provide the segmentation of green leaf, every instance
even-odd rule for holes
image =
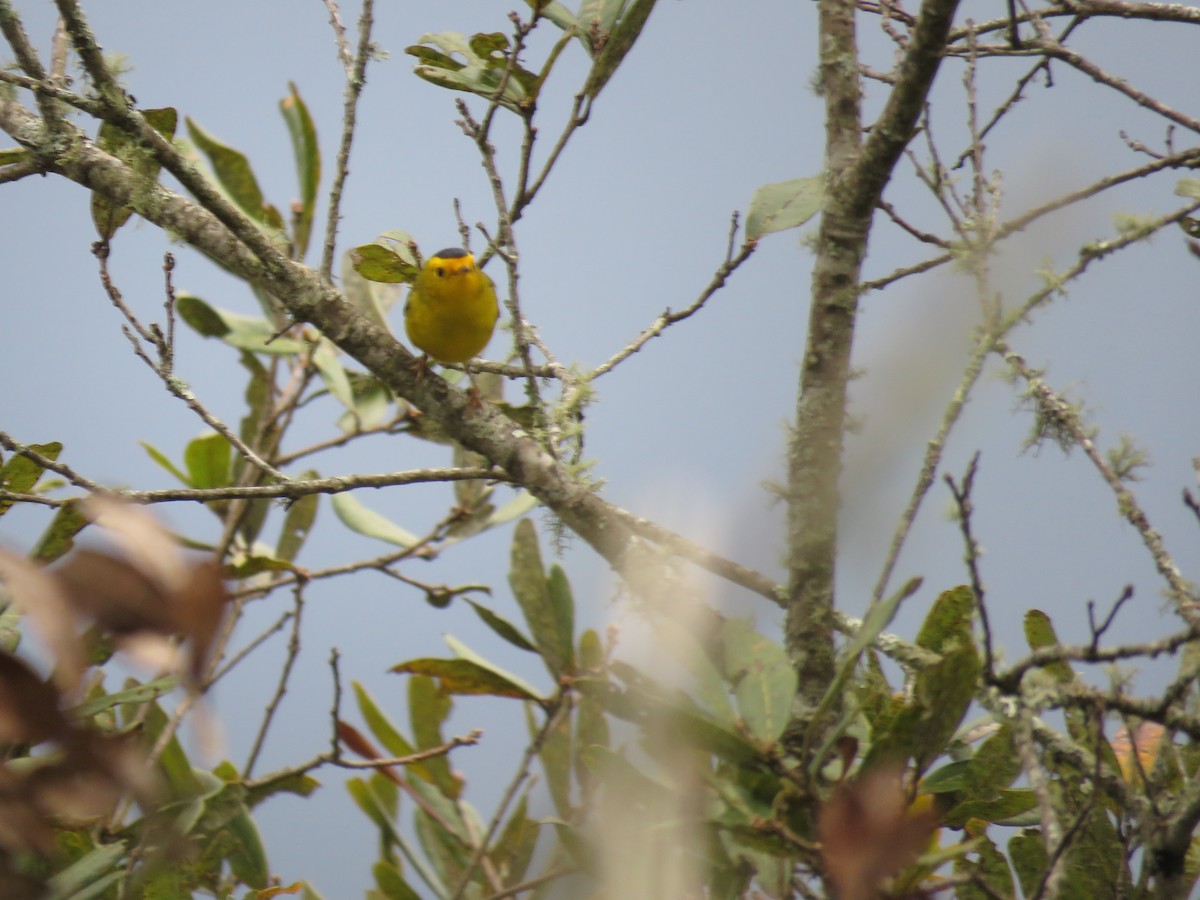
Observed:
[[[1188,197],[1194,199],[1200,199],[1200,180],[1192,177],[1186,177],[1181,179],[1177,184],[1174,193],[1179,196]]]
[[[8,603],[0,612],[0,650],[10,655],[14,655],[22,639],[22,632],[20,627],[21,615],[14,603]]]
[[[177,298],[176,309],[181,319],[202,337],[217,337],[236,349],[276,355],[292,355],[305,352],[309,346],[300,340],[278,336],[278,329],[264,318],[246,316],[212,306],[200,298],[186,293],[180,293]]]
[[[118,125],[105,121],[100,124],[96,144],[103,150],[132,168],[135,173],[148,182],[156,182],[161,165],[150,149],[141,145],[140,140],[133,138]],[[116,205],[98,193],[93,192],[91,203],[91,211],[94,224],[101,239],[110,240],[119,228],[128,221],[133,212],[133,208]],[[173,138],[177,123],[177,112],[172,108],[144,110],[143,116],[149,125],[169,140]]]
[[[233,872],[242,883],[259,890],[266,888],[270,882],[270,872],[260,834],[257,826],[243,802],[240,806],[240,810],[225,826],[234,838],[232,852],[226,857]]]
[[[757,240],[766,235],[798,227],[813,217],[820,209],[823,198],[824,178],[817,176],[761,185],[752,197],[746,219],[746,236],[748,240]]]
[[[1032,650],[1046,648],[1059,647],[1059,641],[1050,617],[1040,610],[1032,609],[1026,612],[1024,619],[1024,630],[1027,642]],[[1063,684],[1073,682],[1077,678],[1068,663],[1062,660],[1056,660],[1040,667],[1046,672],[1052,675],[1056,681]]]
[[[414,68],[415,74],[431,83],[454,90],[474,93],[489,100],[495,100],[503,107],[523,115],[532,103],[538,86],[538,76],[517,64],[509,65],[510,44],[507,37],[500,33],[476,34],[469,39],[461,33],[443,32],[422,35],[417,44],[406,48],[405,52],[417,59],[419,64]]]
[[[272,779],[247,790],[246,801],[247,807],[252,809],[264,801],[279,794],[291,794],[301,798],[308,797],[320,787],[321,783],[309,775],[289,775],[289,776]]]
[[[558,718],[546,733],[538,754],[555,809],[560,817],[569,822],[575,819],[571,795],[572,756],[570,722],[566,716]],[[536,732],[533,710],[527,707],[527,719],[531,736]],[[582,751],[587,748],[581,748],[580,763],[584,766]]]
[[[282,217],[274,207],[267,205],[247,157],[239,151],[221,142],[205,131],[191,118],[187,117],[186,122],[189,134],[198,147],[209,159],[216,181],[234,203],[250,218],[274,229],[281,229],[283,225]]]
[[[523,635],[518,629],[505,619],[490,609],[467,598],[468,603],[483,622],[504,640],[520,649],[536,653],[537,649],[530,640]]]
[[[0,469],[0,489],[20,493],[26,493],[34,487],[44,472],[42,466],[22,455],[14,453]],[[62,444],[58,442],[30,445],[29,449],[51,460],[56,460],[62,449]],[[15,501],[0,499],[0,516],[4,515]]]
[[[417,749],[424,750],[444,744],[442,725],[452,710],[452,702],[448,694],[437,686],[432,678],[417,676],[408,681],[410,720]],[[447,756],[430,758],[425,763],[430,779],[447,798],[456,799],[460,796],[463,785],[462,779],[454,775]]]
[[[574,29],[578,30],[576,17],[561,3],[556,0],[549,2],[542,0],[526,0],[529,6],[562,30]],[[585,38],[584,43],[591,55],[591,44]]]
[[[190,481],[187,475],[177,467],[174,464],[164,453],[145,441],[139,441],[139,443],[155,463],[178,479],[184,486],[190,486]]]
[[[188,798],[198,796],[203,792],[203,787],[179,742],[177,734],[173,734],[158,759],[158,766],[175,798]],[[146,705],[142,723],[143,734],[148,746],[155,746],[169,719],[157,701],[151,701]],[[134,719],[127,707],[122,707],[123,721],[126,725],[133,724]],[[134,679],[126,679],[125,688],[130,689],[140,684]]]
[[[308,109],[294,83],[289,82],[289,95],[280,101],[280,109],[291,137],[300,191],[300,203],[299,214],[295,216],[293,237],[296,247],[296,255],[300,260],[306,255],[309,244],[321,172],[321,156],[314,125]]]
[[[492,668],[466,659],[450,659],[420,658],[396,665],[389,670],[393,672],[426,675],[438,679],[443,690],[451,694],[466,695],[488,695],[540,701],[540,697],[530,688],[519,681],[499,673]]]
[[[74,719],[87,719],[117,706],[133,703],[141,704],[151,701],[173,690],[178,686],[181,678],[177,675],[167,675],[142,684],[137,684],[120,691],[102,696],[67,709],[65,714]]]
[[[223,435],[216,433],[208,433],[189,442],[184,451],[184,460],[188,473],[188,482],[193,488],[206,489],[225,487],[231,483],[230,476],[231,447],[228,441]]]
[[[289,563],[294,561],[313,527],[319,506],[319,494],[308,494],[296,500],[288,507],[276,546],[276,557]],[[316,478],[318,473],[312,470],[307,470],[299,476],[300,480],[310,480]]]
[[[74,537],[90,524],[90,520],[84,515],[79,500],[70,500],[60,507],[49,525],[39,540],[31,556],[33,560],[43,564],[48,564],[60,558],[74,547]]]
[[[44,900],[82,900],[86,898],[99,896],[115,881],[109,875],[123,860],[126,846],[122,841],[98,847],[62,871],[51,877],[47,883],[48,892]],[[115,873],[118,880],[121,873]]]
[[[565,616],[574,616],[570,609],[569,596],[554,598],[542,564],[535,527],[529,519],[522,519],[516,526],[512,545],[509,583],[526,619],[534,642],[547,668],[556,679],[569,672],[573,650],[571,638],[563,639],[563,634],[572,628],[572,622]],[[566,604],[561,610],[558,604]]]
[[[601,32],[607,32],[603,47],[595,59],[583,90],[593,101],[612,77],[641,34],[648,18],[657,0],[633,0],[627,5],[623,0],[619,4],[605,3],[608,8],[619,6],[624,12],[609,32],[607,22],[600,21]],[[581,7],[579,19],[586,27],[590,27],[591,19],[584,11],[590,4],[586,3]]]
[[[527,491],[522,489],[510,500],[492,511],[485,524],[485,528],[497,526],[519,518],[538,506],[540,501]]]
[[[782,733],[788,721],[797,686],[797,676],[783,648],[756,632],[747,620],[730,619],[724,629],[725,669],[735,687],[734,692],[738,710],[751,734],[764,743],[773,743]]]
[[[389,755],[396,757],[408,756],[415,752],[415,748],[400,732],[382,710],[367,690],[355,680],[352,685],[360,712],[372,733],[380,742]]]
[[[365,507],[350,493],[345,492],[332,495],[331,502],[335,513],[343,524],[357,533],[404,548],[410,548],[418,543],[419,538],[381,515]]]
[[[554,622],[557,626],[557,645],[560,649],[565,661],[565,668],[570,672],[575,671],[574,648],[574,635],[575,607],[573,595],[566,573],[561,566],[556,563],[550,566],[547,583]]]
[[[419,273],[419,269],[412,261],[406,260],[393,250],[376,242],[356,247],[348,251],[353,270],[369,281],[383,283],[412,283]]]
[[[975,826],[979,823],[971,823],[966,829],[969,836],[974,840],[978,859],[973,861],[961,855],[954,860],[954,874],[962,878],[964,882],[956,888],[956,900],[983,900],[987,898],[1015,896],[1015,884],[1007,859],[987,836],[984,828]]]
[[[538,824],[527,817],[527,797],[522,796],[513,810],[490,851],[489,856],[500,877],[501,883],[510,885],[518,883],[523,879],[530,863],[540,832]]]
[[[400,282],[387,282],[367,279],[356,269],[353,260],[355,251],[346,251],[341,257],[341,278],[342,294],[351,305],[369,318],[380,327],[392,332],[387,313],[395,306],[403,290]]]
[[[355,405],[354,395],[347,374],[338,357],[338,351],[328,340],[320,340],[313,355],[313,362],[324,384],[331,394],[348,409],[354,410]]]
[[[389,900],[421,900],[420,896],[404,879],[398,867],[381,859],[373,865],[372,871],[376,884],[383,896]]]
[[[20,147],[0,149],[0,166],[5,166],[24,161],[28,158],[28,151],[24,148]]]
[[[824,694],[816,712],[811,719],[814,725],[824,722],[826,716],[844,694],[846,687],[857,668],[862,654],[890,624],[900,604],[920,588],[923,579],[913,578],[892,595],[870,607],[859,629],[840,652],[833,680]],[[821,750],[814,758],[814,765],[823,765],[836,741],[842,735],[842,729],[836,729],[827,735]]]
[[[922,625],[916,641],[917,645],[936,653],[940,653],[972,642],[972,623],[976,605],[972,589],[964,585],[948,590],[939,595]]]

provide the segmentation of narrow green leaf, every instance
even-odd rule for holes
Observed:
[[[466,598],[468,603],[483,622],[504,640],[520,649],[536,653],[537,649],[530,640],[523,635],[516,627],[493,611],[479,603]]]
[[[587,807],[593,791],[598,786],[590,771],[584,763],[581,754],[583,748],[591,746],[610,747],[611,739],[607,717],[602,703],[593,695],[584,693],[580,695],[577,703],[575,720],[574,760],[575,776],[582,789],[581,805]]]
[[[186,486],[190,486],[190,482],[188,476],[182,471],[161,451],[147,442],[143,441],[138,442],[154,462],[177,479]]]
[[[529,6],[562,30],[577,29],[577,21],[575,16],[561,3],[556,0],[549,2],[542,0],[526,0]],[[590,48],[591,44],[585,44]]]
[[[529,519],[522,519],[516,526],[512,545],[509,583],[526,619],[534,642],[547,668],[556,679],[569,672],[570,662],[573,651],[570,638],[564,643],[562,635],[564,624],[556,607],[542,563],[535,527]]]
[[[208,158],[217,182],[240,209],[251,218],[274,229],[282,229],[283,221],[277,209],[267,205],[247,157],[239,151],[221,142],[207,132],[190,117],[185,118],[189,134],[197,146]]]
[[[410,724],[417,749],[422,750],[438,746],[444,743],[442,725],[452,711],[452,701],[447,693],[437,686],[432,678],[417,675],[409,680],[408,688]],[[463,785],[463,780],[453,774],[449,761],[446,756],[430,758],[424,763],[431,780],[446,797],[456,799],[460,796]]]
[[[489,856],[503,884],[515,884],[522,881],[530,863],[540,832],[538,824],[527,817],[527,797],[522,796],[510,814],[491,850]]]
[[[346,781],[346,787],[353,800],[381,832],[381,836],[388,846],[400,844],[400,839],[384,806],[374,794],[367,782],[360,778],[351,778]]]
[[[633,0],[627,5],[622,1],[623,14],[612,27],[585,83],[584,92],[594,101],[619,67],[643,31],[647,20],[657,0]],[[590,24],[581,7],[580,21]],[[607,30],[606,24],[602,22],[601,29]]]
[[[155,699],[175,689],[180,683],[179,675],[167,675],[142,684],[138,684],[120,691],[105,695],[70,708],[66,710],[66,715],[74,719],[88,719],[102,712],[121,705],[133,703],[141,704]]]
[[[184,461],[188,471],[189,483],[193,488],[202,489],[225,487],[231,483],[231,447],[228,441],[222,434],[208,433],[189,442],[184,451]]]
[[[344,492],[332,495],[331,501],[334,511],[340,521],[353,531],[362,535],[380,540],[404,548],[412,547],[419,541],[418,537],[392,522],[380,514],[365,507],[350,493]]]
[[[300,210],[295,219],[293,239],[296,246],[296,255],[300,260],[306,255],[309,244],[321,172],[321,156],[314,125],[308,109],[294,83],[289,82],[289,95],[280,101],[280,109],[291,137],[300,191]]]
[[[487,519],[485,527],[493,527],[517,519],[536,508],[540,501],[527,491],[522,489],[510,500],[493,510]]]
[[[420,895],[410,887],[403,877],[398,867],[380,859],[372,866],[372,873],[379,890],[387,900],[421,900]]]
[[[62,871],[51,877],[47,882],[48,892],[45,900],[65,900],[82,896],[98,896],[94,893],[82,894],[121,863],[125,852],[125,842],[116,842],[98,847]]]
[[[264,889],[270,884],[270,872],[263,843],[257,826],[243,802],[238,814],[233,817],[225,827],[233,836],[233,849],[227,857],[231,870],[241,882],[255,889]]]
[[[833,679],[812,718],[813,726],[817,727],[844,694],[846,687],[857,669],[862,654],[890,624],[900,604],[920,588],[923,579],[913,578],[892,595],[870,607],[858,631],[847,643],[840,653]],[[842,729],[835,729],[826,735],[821,749],[814,757],[813,764],[819,768],[828,758],[833,746],[842,733]]]
[[[757,240],[766,235],[798,227],[806,222],[819,212],[823,198],[824,180],[820,175],[761,185],[752,197],[746,219],[746,236],[748,240]]]
[[[442,637],[446,643],[458,658],[468,660],[494,672],[519,686],[527,692],[536,696],[537,692],[529,683],[522,679],[493,664],[489,661],[475,652],[461,641],[451,635],[447,634]]]
[[[309,348],[304,342],[290,338],[278,336],[278,329],[264,318],[246,316],[212,306],[200,298],[186,293],[182,293],[177,296],[176,309],[181,319],[202,337],[217,337],[236,349],[275,355],[292,355],[304,352]]]
[[[443,690],[453,694],[466,695],[479,694],[530,700],[541,700],[533,691],[485,666],[465,659],[445,659],[423,658],[409,661],[392,667],[391,672],[428,675],[439,680]]]
[[[308,494],[295,501],[288,507],[276,546],[276,557],[289,563],[294,561],[314,525],[319,506],[319,494]],[[313,470],[307,470],[299,475],[300,480],[309,480],[317,477],[318,473]]]
[[[329,341],[322,339],[318,344],[313,355],[313,362],[325,386],[334,397],[348,409],[353,410],[355,406],[354,395],[345,369],[338,358],[338,351]]]
[[[567,717],[560,717],[548,731],[539,751],[539,758],[555,808],[559,816],[568,821],[575,820],[574,808],[572,803],[571,788],[572,759],[570,722]],[[533,716],[533,711],[529,710],[528,715]]]
[[[380,742],[389,755],[396,757],[411,755],[416,749],[401,733],[381,709],[366,688],[355,680],[352,684],[359,709],[371,732]]]
[[[172,735],[166,747],[159,756],[158,765],[174,797],[188,798],[203,794],[203,788],[176,734]],[[146,711],[141,718],[143,733],[148,746],[155,746],[169,719],[157,701],[151,701],[145,707]],[[132,724],[132,716],[128,707],[121,707],[122,721],[127,725]],[[132,689],[140,683],[134,679],[126,679],[125,689]]]

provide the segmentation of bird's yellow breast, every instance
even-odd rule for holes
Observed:
[[[492,279],[477,268],[471,253],[453,248],[440,251],[429,259],[411,288],[405,307],[405,323],[407,335],[413,344],[432,358],[443,363],[463,363],[482,352],[490,340],[500,312]]]

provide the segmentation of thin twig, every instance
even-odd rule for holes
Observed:
[[[514,777],[510,781],[482,839],[475,850],[471,860],[463,872],[457,888],[450,900],[460,900],[471,882],[471,876],[484,857],[488,846],[522,785],[529,776],[529,769],[540,752],[545,741],[564,716],[569,712],[571,705],[567,696],[560,694],[553,702],[552,712],[548,715],[545,722],[526,749]]]
[[[671,326],[690,317],[702,308],[709,299],[724,286],[727,280],[755,251],[757,244],[753,239],[745,241],[735,255],[730,252],[738,230],[738,217],[736,213],[731,218],[729,237],[730,246],[722,263],[717,269],[709,283],[692,303],[683,309],[676,312],[666,309],[645,329],[633,340],[606,361],[588,373],[587,380],[592,381],[609,372]]]
[[[349,158],[355,130],[358,102],[366,82],[365,75],[367,64],[373,52],[371,41],[374,0],[364,0],[359,19],[359,39],[352,71],[348,71],[344,99],[342,133],[329,198],[327,224],[320,273],[321,279],[331,283],[338,225],[340,220],[340,207],[344,185],[349,172]],[[340,49],[345,37],[341,37],[338,44]]]
[[[354,62],[349,47],[345,25],[342,21],[336,0],[324,0],[329,16],[329,23],[334,33],[339,60],[342,64],[347,79],[352,78]]]
[[[964,558],[967,565],[980,616],[984,642],[986,675],[990,679],[993,673],[994,661],[992,631],[985,601],[985,592],[979,569],[979,546],[972,531],[973,504],[971,498],[980,455],[977,451],[972,457],[960,486],[949,473],[943,477],[954,498],[958,513],[958,520],[965,546]]]
[[[298,582],[293,589],[294,601],[291,632],[284,661],[276,686],[276,691],[266,707],[263,718],[242,771],[243,781],[248,778],[263,747],[269,728],[286,692],[288,682],[301,648],[300,633],[304,603],[303,590],[306,582]]]
[[[1120,513],[1137,531],[1150,554],[1160,574],[1167,583],[1178,614],[1193,628],[1200,628],[1200,613],[1178,567],[1165,547],[1161,536],[1152,526],[1133,493],[1113,470],[1098,449],[1074,408],[1049,388],[1040,375],[1027,365],[1025,361],[1001,340],[996,345],[996,350],[1025,382],[1031,395],[1045,415],[1052,416],[1057,426],[1063,428],[1083,451],[1114,494]]]

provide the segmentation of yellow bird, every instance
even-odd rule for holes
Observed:
[[[478,268],[471,253],[458,248],[447,248],[439,251],[429,258],[410,289],[404,311],[406,331],[410,341],[423,352],[418,377],[422,377],[430,358],[442,363],[463,363],[471,382],[472,401],[478,405],[479,392],[467,362],[488,346],[499,314],[499,307],[492,279]]]

